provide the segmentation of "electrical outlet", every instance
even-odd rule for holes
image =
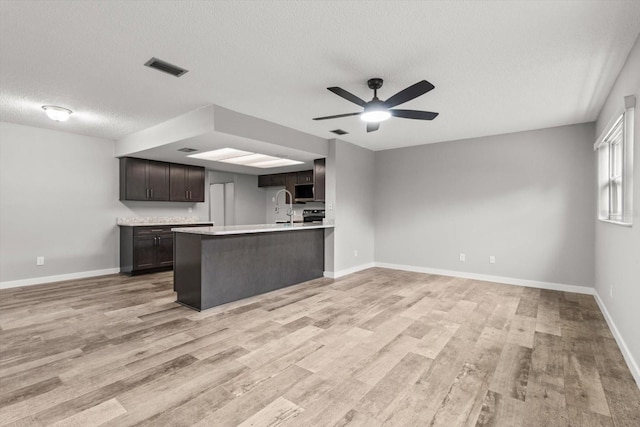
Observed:
[[[358,255],[358,250],[354,250],[354,256],[357,257]]]
[[[188,208],[188,213],[192,213],[193,212],[193,208],[191,207]]]
[[[326,207],[327,207],[327,210],[332,211],[333,209],[333,205],[330,203],[328,203]]]
[[[490,256],[489,258],[489,262],[490,264],[494,264],[496,263],[496,259],[495,256]]]
[[[44,256],[38,256],[36,260],[36,264],[37,266],[41,266],[45,264],[45,260]]]
[[[460,253],[459,256],[459,261],[462,262],[466,262],[466,254],[464,253]]]

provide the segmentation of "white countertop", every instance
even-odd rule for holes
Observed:
[[[191,225],[198,225],[205,226],[212,223],[211,221],[200,221],[196,222],[156,222],[134,223],[121,223],[116,225],[126,227],[134,227],[155,226],[169,226],[174,227],[172,226]]]
[[[334,224],[308,223],[296,223],[292,226],[288,224],[266,224],[246,225],[224,226],[199,227],[181,228],[172,228],[172,231],[176,232],[185,233],[207,235],[224,235],[245,234],[284,231],[291,231],[326,228],[333,228]]]

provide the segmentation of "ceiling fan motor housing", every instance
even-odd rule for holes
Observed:
[[[383,79],[379,78],[371,78],[373,79],[369,79],[367,83],[369,88],[373,90],[377,90],[381,88],[383,84]]]

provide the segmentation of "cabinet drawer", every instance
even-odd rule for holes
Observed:
[[[134,227],[134,236],[151,235],[156,234],[167,233],[171,233],[172,226],[152,226],[148,227]]]

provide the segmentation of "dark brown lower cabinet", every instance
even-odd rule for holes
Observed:
[[[174,242],[172,228],[181,227],[206,226],[211,225],[211,223],[204,223],[200,224],[178,225],[146,226],[120,226],[120,272],[131,275],[168,270],[173,269],[173,244]]]
[[[159,267],[173,266],[173,242],[174,244],[173,234],[167,235],[169,236],[164,235],[158,236],[157,247],[157,255],[156,262]]]
[[[135,236],[133,239],[133,269],[138,270],[147,269],[157,267],[156,258],[156,236],[148,235],[143,236]]]

